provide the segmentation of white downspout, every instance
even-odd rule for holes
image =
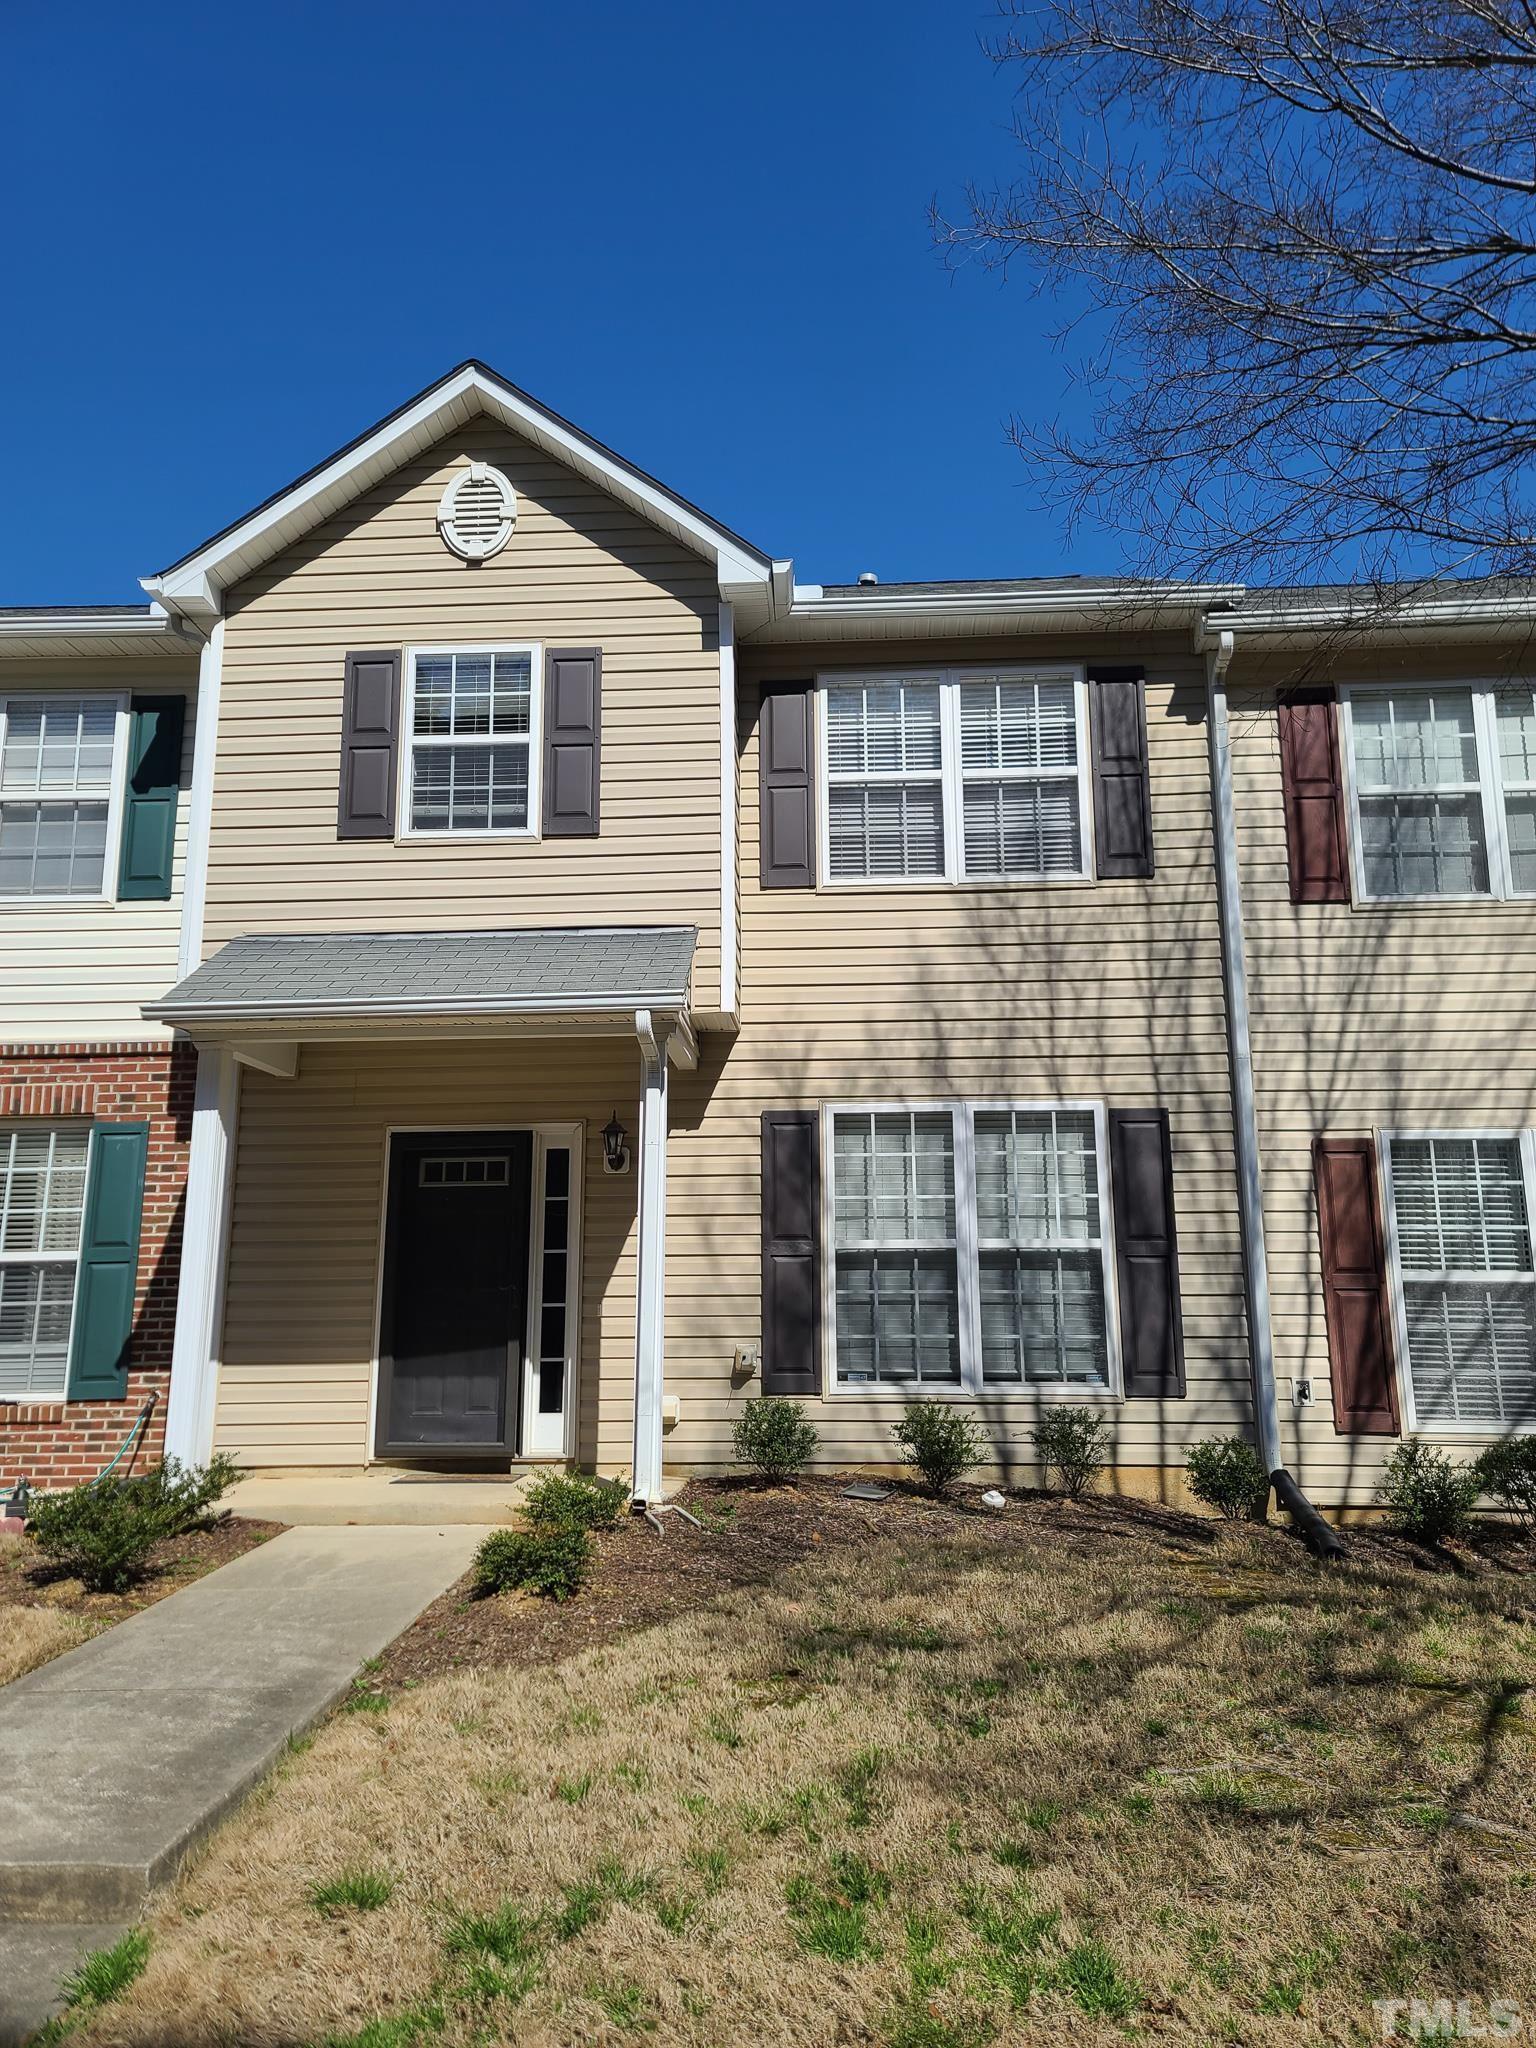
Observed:
[[[639,1156],[636,1354],[632,1495],[638,1505],[650,1506],[661,1498],[664,1370],[665,1226],[668,1096],[668,1063],[663,1036],[658,1036],[650,1010],[639,1010],[634,1016],[642,1063]]]
[[[1265,1471],[1273,1475],[1283,1464],[1274,1360],[1241,897],[1225,676],[1234,652],[1235,633],[1202,625],[1197,639],[1206,656],[1209,749],[1220,928],[1228,1033],[1241,1236],[1257,1437]]]

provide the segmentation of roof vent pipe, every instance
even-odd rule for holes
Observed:
[[[878,575],[871,570],[865,570],[859,574],[857,581],[860,587],[868,587],[877,586],[879,581]]]

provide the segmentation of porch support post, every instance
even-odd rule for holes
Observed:
[[[664,1040],[659,1039],[649,1011],[637,1011],[634,1022],[642,1059],[639,1154],[636,1362],[632,1493],[637,1504],[650,1504],[660,1499],[662,1490],[662,1412],[664,1373],[665,1188],[667,1155],[668,1065]]]
[[[222,1046],[199,1046],[170,1387],[167,1406],[166,1452],[189,1464],[205,1464],[211,1454],[230,1215],[240,1071],[234,1056]]]

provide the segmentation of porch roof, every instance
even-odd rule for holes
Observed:
[[[144,1016],[196,1031],[200,1026],[303,1023],[308,1020],[448,1019],[475,1016],[534,1021],[631,1013],[642,1008],[681,1015],[686,1011],[696,929],[683,926],[624,927],[368,934],[252,935],[232,940],[159,999],[142,1006]]]

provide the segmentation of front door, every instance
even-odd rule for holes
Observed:
[[[392,1139],[381,1320],[378,1451],[514,1455],[526,1327],[532,1135],[527,1132],[489,1133],[400,1133]]]

